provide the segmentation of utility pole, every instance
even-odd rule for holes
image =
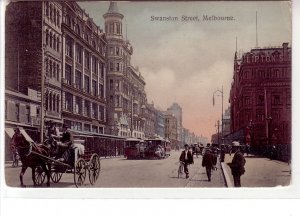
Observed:
[[[221,90],[216,90],[213,94],[213,107],[215,102],[214,97],[216,92],[217,94],[217,92],[221,93],[222,102],[221,109],[221,128],[222,132],[221,133],[221,137],[222,141],[221,141],[223,144],[223,119],[224,121],[223,116],[223,108],[224,98],[223,89],[223,85]],[[220,147],[221,143],[219,143],[219,144],[219,149],[221,146]]]
[[[44,0],[42,3],[42,29],[41,33],[42,37],[42,58],[41,75],[41,113],[40,130],[40,142],[43,143],[44,127],[44,94],[45,86],[44,67],[44,53],[45,49],[44,44],[44,33],[43,35],[44,29]]]

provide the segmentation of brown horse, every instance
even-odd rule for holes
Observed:
[[[47,185],[49,188],[50,184],[50,167],[49,165],[47,169],[47,163],[44,158],[38,155],[34,154],[34,152],[35,152],[41,155],[48,157],[50,156],[50,150],[46,146],[42,145],[33,144],[27,141],[18,128],[16,130],[15,128],[15,133],[12,138],[12,142],[11,145],[16,148],[19,154],[22,163],[22,167],[20,175],[20,179],[21,187],[26,187],[23,182],[23,176],[29,166],[32,170],[32,179],[35,186],[36,186],[35,177],[35,173],[36,167],[41,166],[41,167],[46,174],[47,178]]]

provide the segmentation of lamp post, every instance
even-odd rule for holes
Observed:
[[[214,90],[213,97],[213,107],[215,102],[214,98],[216,93],[221,93],[222,100],[221,111],[221,140],[222,140],[220,144],[219,142],[219,149],[222,142],[223,144],[223,102],[224,98],[223,89],[223,85],[221,90],[219,90],[219,89],[215,91]]]

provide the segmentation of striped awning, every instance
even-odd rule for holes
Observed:
[[[21,127],[19,127],[21,133],[24,137],[26,140],[26,141],[30,142],[34,142],[24,129]],[[14,134],[15,133],[13,128],[5,128],[5,131],[10,138],[12,138]]]

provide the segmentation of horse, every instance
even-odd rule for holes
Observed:
[[[35,177],[35,171],[36,167],[40,166],[46,174],[47,178],[47,187],[50,187],[50,174],[51,176],[50,170],[51,172],[50,166],[42,157],[38,155],[33,153],[33,151],[43,156],[48,157],[50,156],[50,149],[44,145],[40,144],[31,143],[27,141],[23,135],[21,133],[19,129],[16,129],[14,135],[13,134],[11,145],[16,148],[19,155],[22,163],[22,167],[19,178],[20,178],[21,187],[26,187],[26,186],[23,182],[23,176],[29,166],[32,170],[32,178],[34,185],[35,186],[36,186]]]

